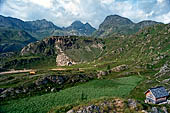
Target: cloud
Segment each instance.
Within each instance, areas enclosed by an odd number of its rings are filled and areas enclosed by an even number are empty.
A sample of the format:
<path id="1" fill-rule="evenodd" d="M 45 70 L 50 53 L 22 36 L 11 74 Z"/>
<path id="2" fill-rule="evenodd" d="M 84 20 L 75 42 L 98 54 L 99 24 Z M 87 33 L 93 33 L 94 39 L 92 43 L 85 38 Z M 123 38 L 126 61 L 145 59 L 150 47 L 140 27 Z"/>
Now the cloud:
<path id="1" fill-rule="evenodd" d="M 156 18 L 155 20 L 160 21 L 164 23 L 170 23 L 170 12 L 167 13 L 157 17 Z"/>
<path id="2" fill-rule="evenodd" d="M 54 1 L 50 0 L 40 0 L 42 1 L 38 0 L 29 0 L 26 2 L 30 3 L 30 2 L 34 4 L 36 4 L 45 8 L 51 8 L 53 6 L 52 2 Z"/>
<path id="3" fill-rule="evenodd" d="M 170 0 L 0 0 L 0 14 L 6 16 L 10 16 L 18 18 L 25 20 L 29 20 L 46 19 L 53 22 L 55 24 L 59 26 L 66 26 L 70 25 L 73 21 L 78 20 L 85 22 L 83 23 L 88 22 L 97 28 L 102 21 L 103 21 L 106 16 L 114 14 L 118 14 L 118 15 L 126 17 L 136 22 L 149 19 L 167 23 L 170 22 L 169 14 L 170 10 Z"/>
<path id="4" fill-rule="evenodd" d="M 162 3 L 166 1 L 164 0 L 157 0 L 158 3 Z"/>

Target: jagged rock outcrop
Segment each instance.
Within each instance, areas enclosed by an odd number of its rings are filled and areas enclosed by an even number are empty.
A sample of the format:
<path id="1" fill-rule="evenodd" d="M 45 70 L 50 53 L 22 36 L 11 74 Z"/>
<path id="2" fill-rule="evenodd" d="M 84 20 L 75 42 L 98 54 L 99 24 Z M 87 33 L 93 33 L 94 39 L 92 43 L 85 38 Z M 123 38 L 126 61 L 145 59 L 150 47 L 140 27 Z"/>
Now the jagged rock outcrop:
<path id="1" fill-rule="evenodd" d="M 52 56 L 56 56 L 56 64 L 59 66 L 64 66 L 69 64 L 67 63 L 75 64 L 78 62 L 80 62 L 93 59 L 99 55 L 103 52 L 103 44 L 102 40 L 98 39 L 91 39 L 83 37 L 71 36 L 54 36 L 45 39 L 41 41 L 38 41 L 34 43 L 31 43 L 26 46 L 21 50 L 21 54 L 22 56 L 29 55 L 33 55 Z"/>
<path id="2" fill-rule="evenodd" d="M 168 63 L 164 64 L 160 69 L 159 72 L 155 74 L 156 78 L 159 78 L 165 75 L 166 76 L 170 71 L 170 65 Z M 167 82 L 169 79 L 166 79 Z M 164 79 L 164 81 L 165 81 L 165 80 Z"/>
<path id="3" fill-rule="evenodd" d="M 118 72 L 123 71 L 129 68 L 128 67 L 128 66 L 124 64 L 119 66 L 118 66 L 112 69 L 110 69 L 114 72 Z"/>
<path id="4" fill-rule="evenodd" d="M 168 113 L 168 111 L 166 107 L 162 107 L 156 106 L 157 107 L 143 105 L 141 102 L 136 100 L 132 99 L 125 100 L 117 98 L 113 98 L 115 99 L 104 100 L 96 102 L 90 102 L 90 103 L 85 105 L 81 105 L 74 107 L 68 111 L 66 112 L 69 113 Z"/>
<path id="5" fill-rule="evenodd" d="M 71 75 L 47 75 L 43 77 L 41 77 L 31 83 L 27 86 L 22 86 L 11 88 L 0 88 L 0 100 L 8 97 L 9 98 L 17 97 L 19 95 L 26 95 L 35 92 L 39 91 L 46 92 L 52 92 L 61 90 L 63 88 L 69 84 L 69 85 L 73 85 L 77 83 L 81 83 L 86 82 L 96 77 L 94 76 L 96 75 L 88 74 L 79 74 L 73 75 L 69 74 Z"/>
<path id="6" fill-rule="evenodd" d="M 128 102 L 125 100 L 117 98 L 113 98 L 115 99 L 105 100 L 104 100 L 97 102 L 93 102 L 90 104 L 86 105 L 82 105 L 75 107 L 68 111 L 66 112 L 69 113 L 127 113 L 136 112 L 140 112 L 144 111 L 141 106 L 141 108 L 140 109 L 141 104 L 137 102 L 136 101 L 136 100 L 129 99 Z M 147 113 L 147 111 L 145 112 Z"/>

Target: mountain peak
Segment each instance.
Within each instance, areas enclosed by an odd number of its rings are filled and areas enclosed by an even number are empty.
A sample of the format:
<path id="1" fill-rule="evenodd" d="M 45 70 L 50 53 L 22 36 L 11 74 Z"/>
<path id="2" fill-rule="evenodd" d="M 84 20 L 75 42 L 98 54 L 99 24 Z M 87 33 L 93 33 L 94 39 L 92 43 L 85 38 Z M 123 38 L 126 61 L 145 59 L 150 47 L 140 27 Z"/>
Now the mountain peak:
<path id="1" fill-rule="evenodd" d="M 114 33 L 115 34 L 131 34 L 135 33 L 141 29 L 147 26 L 151 26 L 156 24 L 160 24 L 160 23 L 153 21 L 143 21 L 138 23 L 134 23 L 129 19 L 125 17 L 122 17 L 118 15 L 110 15 L 106 17 L 102 24 L 100 24 L 99 28 L 95 34 L 92 35 L 96 36 L 94 35 L 102 37 L 110 36 L 109 35 Z"/>
<path id="2" fill-rule="evenodd" d="M 96 29 L 92 27 L 89 23 L 83 24 L 81 21 L 77 20 L 78 21 L 74 21 L 70 26 L 65 29 L 68 31 L 74 31 L 75 32 L 74 35 L 76 34 L 77 35 L 81 34 L 84 35 L 88 36 L 92 34 Z M 78 33 L 80 34 L 77 34 Z"/>
<path id="3" fill-rule="evenodd" d="M 91 26 L 88 22 L 83 25 L 90 26 Z"/>
<path id="4" fill-rule="evenodd" d="M 77 20 L 75 21 L 71 24 L 71 26 L 76 27 L 83 26 L 84 25 L 81 21 Z"/>
<path id="5" fill-rule="evenodd" d="M 123 17 L 122 17 L 118 15 L 109 15 L 111 16 L 107 16 L 104 22 L 111 22 L 113 24 L 120 24 L 118 25 L 122 24 L 121 25 L 129 24 L 133 24 L 133 23 L 130 19 Z"/>

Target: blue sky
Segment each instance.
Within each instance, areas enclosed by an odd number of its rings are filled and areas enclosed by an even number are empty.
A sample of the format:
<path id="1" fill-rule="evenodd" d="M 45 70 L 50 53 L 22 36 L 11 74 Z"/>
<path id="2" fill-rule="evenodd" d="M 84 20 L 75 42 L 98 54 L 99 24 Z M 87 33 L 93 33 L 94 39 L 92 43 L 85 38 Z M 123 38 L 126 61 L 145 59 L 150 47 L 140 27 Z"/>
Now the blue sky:
<path id="1" fill-rule="evenodd" d="M 144 20 L 153 20 L 165 23 L 170 23 L 170 0 L 0 0 L 0 15 L 15 17 L 26 21 L 30 20 L 45 19 L 51 21 L 55 24 L 59 26 L 66 26 L 70 25 L 73 21 L 78 20 L 82 21 L 83 23 L 88 22 L 95 27 L 98 28 L 99 24 L 104 20 L 106 16 L 116 14 L 130 19 L 135 22 L 138 22 Z"/>

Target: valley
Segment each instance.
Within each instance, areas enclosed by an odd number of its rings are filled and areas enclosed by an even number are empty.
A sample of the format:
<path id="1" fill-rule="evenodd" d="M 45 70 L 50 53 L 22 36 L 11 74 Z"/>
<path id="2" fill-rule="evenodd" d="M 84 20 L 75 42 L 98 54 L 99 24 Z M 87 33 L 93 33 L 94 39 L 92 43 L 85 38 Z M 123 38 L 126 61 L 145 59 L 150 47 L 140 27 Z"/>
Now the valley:
<path id="1" fill-rule="evenodd" d="M 2 17 L 0 26 L 3 26 L 1 30 L 3 31 L 5 25 L 7 30 L 3 32 L 0 32 L 0 47 L 4 44 L 19 43 L 16 41 L 20 39 L 19 44 L 24 44 L 16 49 L 7 49 L 3 48 L 0 52 L 0 112 L 5 113 L 32 113 L 36 112 L 41 113 L 56 113 L 99 112 L 106 112 L 110 113 L 115 112 L 129 113 L 144 112 L 155 112 L 154 110 L 160 111 L 162 113 L 166 111 L 170 112 L 169 103 L 162 105 L 146 104 L 145 99 L 146 97 L 144 93 L 150 88 L 158 86 L 164 86 L 169 93 L 170 91 L 169 81 L 170 63 L 170 24 L 165 24 L 153 21 L 143 21 L 136 24 L 126 18 L 116 15 L 112 15 L 107 17 L 97 30 L 91 28 L 88 23 L 84 24 L 79 21 L 75 21 L 70 27 L 61 29 L 52 23 L 45 20 L 39 20 L 32 22 L 26 22 L 15 19 L 15 23 L 20 22 L 19 26 L 15 25 L 14 28 L 7 17 Z M 51 33 L 51 29 L 57 32 L 56 30 L 61 30 L 65 35 Z M 77 34 L 69 34 L 73 29 L 77 29 Z M 45 32 L 38 33 L 41 27 Z M 31 30 L 26 27 L 37 26 L 32 28 Z M 48 32 L 48 35 L 40 35 L 42 34 Z M 3 24 L 4 21 L 8 23 L 7 25 Z M 15 33 L 11 34 L 14 29 Z M 29 72 L 35 72 L 32 74 Z"/>

